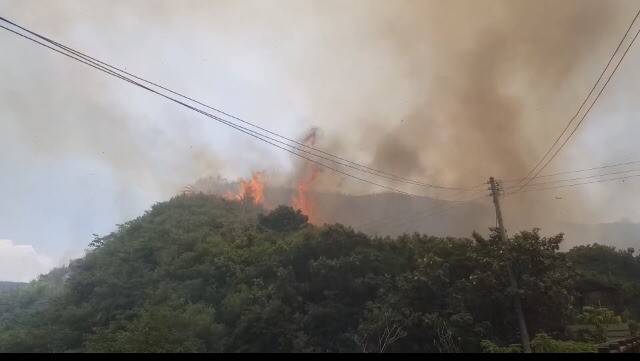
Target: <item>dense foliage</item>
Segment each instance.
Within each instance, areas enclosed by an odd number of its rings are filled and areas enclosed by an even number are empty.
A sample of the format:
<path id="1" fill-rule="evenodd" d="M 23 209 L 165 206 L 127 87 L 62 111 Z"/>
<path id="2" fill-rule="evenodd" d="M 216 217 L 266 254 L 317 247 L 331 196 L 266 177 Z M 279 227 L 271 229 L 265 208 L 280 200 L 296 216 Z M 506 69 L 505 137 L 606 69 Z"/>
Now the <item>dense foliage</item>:
<path id="1" fill-rule="evenodd" d="M 33 282 L 30 286 L 0 297 L 0 351 L 55 352 L 75 351 L 176 352 L 265 351 L 340 352 L 505 352 L 500 346 L 519 342 L 511 301 L 515 293 L 522 297 L 534 348 L 553 351 L 565 347 L 591 351 L 594 345 L 562 342 L 567 325 L 579 319 L 581 308 L 598 296 L 613 294 L 612 310 L 629 318 L 640 314 L 637 293 L 640 286 L 640 258 L 631 252 L 596 245 L 579 247 L 567 253 L 558 252 L 563 235 L 545 238 L 536 230 L 515 234 L 511 242 L 502 244 L 494 231 L 486 239 L 475 233 L 471 239 L 439 238 L 416 234 L 392 238 L 373 238 L 340 225 L 313 226 L 306 223 L 306 216 L 283 206 L 268 214 L 247 202 L 232 202 L 206 195 L 181 196 L 157 205 L 141 217 L 126 223 L 110 235 L 95 238 L 86 256 Z M 511 263 L 520 288 L 509 289 L 505 263 Z"/>

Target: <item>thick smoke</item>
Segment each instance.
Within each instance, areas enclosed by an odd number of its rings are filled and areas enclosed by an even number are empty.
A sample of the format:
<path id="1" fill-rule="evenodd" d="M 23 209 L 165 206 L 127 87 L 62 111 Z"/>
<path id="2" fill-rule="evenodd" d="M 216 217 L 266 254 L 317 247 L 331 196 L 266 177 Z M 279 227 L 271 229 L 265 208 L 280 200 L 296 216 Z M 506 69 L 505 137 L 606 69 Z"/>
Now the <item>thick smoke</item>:
<path id="1" fill-rule="evenodd" d="M 550 142 L 550 136 L 558 133 L 588 88 L 571 87 L 575 98 L 558 113 L 546 108 L 542 117 L 527 116 L 532 110 L 555 102 L 555 94 L 574 81 L 575 71 L 584 76 L 585 66 L 597 50 L 614 20 L 611 3 L 600 1 L 508 1 L 482 2 L 412 2 L 393 10 L 392 14 L 404 14 L 402 20 L 391 26 L 386 36 L 406 73 L 408 81 L 417 82 L 416 91 L 422 99 L 416 98 L 415 107 L 379 141 L 375 151 L 374 165 L 415 177 L 426 176 L 461 184 L 471 183 L 488 174 L 511 177 L 522 176 Z"/>
<path id="2" fill-rule="evenodd" d="M 319 148 L 406 177 L 442 184 L 467 185 L 483 182 L 490 175 L 505 178 L 519 177 L 531 167 L 573 114 L 629 22 L 637 2 L 592 0 L 390 1 L 363 0 L 273 1 L 62 1 L 42 6 L 42 2 L 0 0 L 6 16 L 135 71 L 293 138 L 317 125 Z M 2 62 L 13 66 L 4 81 L 0 103 L 8 121 L 2 125 L 14 140 L 44 160 L 83 156 L 90 162 L 108 165 L 123 183 L 143 191 L 154 188 L 159 200 L 198 177 L 219 173 L 229 178 L 248 177 L 253 170 L 266 172 L 267 178 L 288 185 L 300 169 L 299 161 L 239 134 L 124 85 L 117 84 L 67 61 L 13 40 L 14 52 L 2 54 Z M 363 194 L 377 189 L 323 170 L 314 184 L 321 190 Z M 528 218 L 536 209 L 523 199 L 509 211 L 510 221 Z M 565 209 L 580 212 L 577 196 Z M 545 202 L 534 203 L 552 217 Z"/>
<path id="3" fill-rule="evenodd" d="M 523 176 L 536 162 L 573 114 L 594 81 L 633 15 L 634 4 L 596 1 L 507 1 L 388 2 L 375 8 L 363 22 L 368 35 L 362 39 L 380 52 L 373 51 L 367 54 L 376 61 L 382 58 L 387 64 L 380 75 L 392 68 L 393 80 L 370 85 L 379 89 L 387 89 L 383 96 L 370 97 L 361 102 L 354 96 L 354 109 L 346 109 L 362 119 L 358 124 L 361 147 L 371 156 L 369 165 L 404 176 L 442 184 L 468 186 L 484 181 L 490 175 L 509 180 Z M 508 203 L 509 223 L 515 228 L 545 225 L 560 218 L 587 222 L 594 220 L 595 206 L 585 207 L 593 197 L 586 191 L 578 191 L 561 201 L 543 194 L 519 195 Z M 552 166 L 575 169 L 565 153 Z M 399 98 L 402 102 L 393 106 L 390 112 L 380 102 L 397 103 Z M 348 144 L 351 140 L 342 135 L 343 142 Z M 447 195 L 429 192 L 437 197 Z M 565 152 L 570 154 L 571 142 Z"/>

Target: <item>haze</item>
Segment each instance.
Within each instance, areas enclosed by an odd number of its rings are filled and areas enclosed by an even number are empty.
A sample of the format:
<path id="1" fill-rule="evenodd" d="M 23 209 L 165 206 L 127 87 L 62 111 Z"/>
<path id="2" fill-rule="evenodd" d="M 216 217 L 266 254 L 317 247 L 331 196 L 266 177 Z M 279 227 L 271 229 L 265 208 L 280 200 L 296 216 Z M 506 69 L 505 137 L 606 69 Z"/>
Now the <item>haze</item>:
<path id="1" fill-rule="evenodd" d="M 639 1 L 374 1 L 68 1 L 0 0 L 0 15 L 95 56 L 287 136 L 300 137 L 315 126 L 319 132 L 317 147 L 401 176 L 440 184 L 471 185 L 486 181 L 489 175 L 507 179 L 520 177 L 534 165 L 579 106 L 631 20 Z M 0 32 L 2 79 L 0 83 L 0 197 L 0 260 L 28 259 L 0 269 L 0 280 L 27 280 L 82 253 L 94 234 L 107 235 L 116 225 L 137 216 L 155 202 L 166 200 L 201 177 L 220 175 L 229 179 L 250 177 L 253 170 L 263 171 L 281 185 L 300 167 L 300 160 L 215 122 L 5 32 Z M 588 118 L 546 172 L 594 167 L 608 163 L 638 160 L 640 68 L 640 50 L 635 44 Z M 512 229 L 570 223 L 640 222 L 640 182 L 631 178 L 624 182 L 603 183 L 552 192 L 532 192 L 505 199 L 506 220 Z M 323 170 L 317 191 L 363 194 L 384 191 Z M 448 195 L 405 186 L 405 190 L 440 198 Z"/>

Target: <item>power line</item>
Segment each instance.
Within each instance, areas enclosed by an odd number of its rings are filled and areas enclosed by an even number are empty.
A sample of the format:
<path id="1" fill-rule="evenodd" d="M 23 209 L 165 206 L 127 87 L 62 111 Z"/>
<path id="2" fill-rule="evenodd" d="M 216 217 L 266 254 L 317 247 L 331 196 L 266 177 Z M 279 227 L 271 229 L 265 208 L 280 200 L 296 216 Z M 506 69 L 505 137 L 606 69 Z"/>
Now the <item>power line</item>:
<path id="1" fill-rule="evenodd" d="M 602 79 L 612 62 L 637 19 L 640 14 L 640 8 L 636 13 L 632 21 L 626 31 L 597 80 L 581 104 L 576 113 L 570 120 L 560 134 L 538 162 L 527 174 L 523 179 L 529 179 L 525 185 L 533 178 L 537 177 L 540 172 L 553 160 L 579 127 L 608 84 L 611 78 L 616 71 L 638 35 L 637 33 L 618 62 L 612 73 L 610 75 L 602 88 L 591 105 L 587 110 L 584 115 L 573 130 L 565 140 L 546 163 L 536 172 L 536 170 L 544 161 L 567 131 L 570 126 L 577 117 L 593 93 L 595 89 Z M 535 172 L 534 176 L 531 178 L 528 176 Z"/>
<path id="2" fill-rule="evenodd" d="M 623 180 L 640 177 L 640 173 L 628 176 L 597 180 L 593 181 L 554 186 L 555 187 L 535 188 L 504 193 L 506 196 L 511 195 L 530 192 L 539 191 L 553 190 L 557 189 L 577 187 L 577 186 L 616 181 L 620 180 L 625 181 Z M 444 208 L 425 215 L 424 218 L 435 216 L 442 214 L 453 208 L 458 207 L 466 203 L 472 202 L 487 197 L 484 194 L 477 197 L 464 201 L 456 201 Z M 394 227 L 405 224 L 416 219 L 426 212 L 424 212 L 411 219 L 404 219 L 399 223 L 392 223 L 391 226 Z M 612 173 L 609 175 L 616 174 L 617 173 Z M 633 170 L 636 171 L 640 171 L 640 170 Z"/>
<path id="3" fill-rule="evenodd" d="M 625 166 L 629 165 L 640 164 L 640 161 L 632 161 L 617 163 L 610 164 L 606 164 L 601 166 L 583 169 L 567 171 L 563 171 L 549 174 L 539 175 L 533 179 L 545 178 L 560 175 L 575 173 L 586 172 L 596 170 Z M 518 178 L 516 179 L 511 179 L 503 181 L 503 183 L 513 183 L 522 181 L 527 178 Z"/>
<path id="4" fill-rule="evenodd" d="M 452 201 L 446 206 L 440 208 L 431 212 L 421 212 L 416 214 L 410 218 L 403 218 L 402 220 L 386 225 L 389 227 L 398 227 L 419 219 L 425 219 L 443 214 L 453 209 L 472 202 L 483 198 L 488 197 L 484 194 L 467 200 L 461 201 Z M 384 225 L 384 222 L 379 223 Z"/>
<path id="5" fill-rule="evenodd" d="M 353 227 L 356 228 L 360 228 L 365 227 L 371 224 L 386 225 L 389 227 L 395 227 L 406 224 L 419 218 L 424 219 L 446 213 L 449 210 L 485 197 L 487 195 L 483 194 L 481 196 L 465 200 L 460 199 L 447 201 L 445 202 L 450 202 L 445 206 L 443 206 L 438 209 L 434 210 L 430 208 L 417 212 L 412 212 L 411 218 L 405 218 L 411 214 L 404 215 L 401 220 L 397 220 L 398 217 L 394 217 L 396 221 L 391 220 L 387 217 L 382 217 L 364 222 Z"/>
<path id="6" fill-rule="evenodd" d="M 607 80 L 602 88 L 599 92 L 594 101 L 587 110 L 573 130 L 560 146 L 554 153 L 550 159 L 546 162 L 534 176 L 537 176 L 557 155 L 567 143 L 571 138 L 583 122 L 590 111 L 596 103 L 600 96 L 603 92 L 609 82 L 612 78 L 616 71 L 640 33 L 640 28 L 625 51 L 613 71 L 609 76 Z M 530 178 L 522 187 L 526 186 L 531 180 Z"/>
<path id="7" fill-rule="evenodd" d="M 629 170 L 619 171 L 607 173 L 588 176 L 582 177 L 578 177 L 566 179 L 552 180 L 552 181 L 532 183 L 529 184 L 525 187 L 532 187 L 540 185 L 551 184 L 580 180 L 596 178 L 612 175 L 622 174 L 636 172 L 640 172 L 640 169 L 631 169 Z M 519 188 L 516 184 L 515 186 L 508 187 L 508 189 Z"/>
<path id="8" fill-rule="evenodd" d="M 447 206 L 427 214 L 427 211 L 418 213 L 413 218 L 404 218 L 398 222 L 394 222 L 387 225 L 391 227 L 396 227 L 413 221 L 421 217 L 426 218 L 445 213 L 451 209 L 458 207 L 467 203 L 475 201 L 487 197 L 483 193 L 482 195 L 463 201 L 450 201 L 451 203 Z M 568 188 L 584 185 L 608 182 L 619 180 L 625 181 L 624 180 L 632 178 L 640 177 L 640 173 L 628 176 L 597 180 L 593 181 L 577 183 L 541 188 L 533 188 L 511 192 L 506 192 L 505 195 L 511 195 L 536 191 L 555 190 L 555 189 Z M 626 171 L 603 174 L 595 176 L 576 178 L 572 180 L 584 179 L 631 172 L 634 171 L 640 171 L 640 169 L 635 169 Z M 381 218 L 374 221 L 370 221 L 356 226 L 357 227 L 362 227 L 374 223 L 385 224 L 384 219 Z M 567 179 L 563 181 L 568 181 L 571 179 Z M 543 183 L 535 183 L 539 185 Z"/>
<path id="9" fill-rule="evenodd" d="M 1 20 L 26 32 L 77 56 L 101 68 L 111 71 L 121 73 L 185 99 L 229 117 L 255 128 L 295 144 L 294 146 L 262 134 L 266 138 L 297 150 L 311 155 L 358 171 L 390 180 L 428 188 L 448 190 L 465 190 L 465 187 L 452 187 L 426 183 L 402 177 L 349 160 L 287 137 L 250 122 L 219 109 L 206 104 L 193 98 L 177 92 L 157 83 L 148 80 L 102 61 L 70 47 L 60 43 L 17 24 L 0 16 Z M 317 152 L 332 158 L 330 158 L 313 153 Z M 298 147 L 309 149 L 314 152 L 306 151 Z M 250 130 L 251 131 L 259 134 L 261 133 Z"/>
<path id="10" fill-rule="evenodd" d="M 51 50 L 59 53 L 105 73 L 113 76 L 149 91 L 159 96 L 183 106 L 222 123 L 266 143 L 288 152 L 301 158 L 343 175 L 351 178 L 395 192 L 409 196 L 420 196 L 400 189 L 384 185 L 356 176 L 300 154 L 296 152 L 272 142 L 264 135 L 227 121 L 221 118 L 194 107 L 183 102 L 154 90 L 114 72 L 81 59 L 49 46 L 27 36 L 19 33 L 0 24 L 0 27 L 15 34 L 32 41 Z"/>
<path id="11" fill-rule="evenodd" d="M 512 192 L 506 193 L 506 195 L 509 195 L 537 191 L 541 191 L 572 187 L 591 184 L 608 182 L 612 181 L 629 179 L 630 178 L 640 177 L 640 173 L 635 175 L 632 175 L 623 177 L 619 177 L 601 180 L 579 183 L 565 185 L 561 185 L 552 187 L 541 188 L 531 189 L 520 190 Z"/>
<path id="12" fill-rule="evenodd" d="M 381 218 L 371 219 L 354 225 L 354 228 L 359 228 L 367 226 L 374 223 L 379 224 L 384 224 L 386 221 L 388 224 L 389 220 L 388 217 L 379 217 Z M 467 201 L 462 201 L 461 198 L 466 194 L 462 191 L 455 193 L 454 198 L 448 200 L 442 199 L 435 199 L 433 200 L 444 201 L 449 202 L 453 204 L 458 203 L 462 204 L 468 202 L 475 200 L 476 199 L 471 199 Z M 480 187 L 485 188 L 483 187 L 487 184 L 483 182 L 478 184 L 471 189 L 474 193 L 478 191 Z M 421 211 L 416 215 L 422 215 L 426 213 L 432 209 L 428 208 Z M 416 213 L 412 211 L 405 213 L 402 217 L 410 215 Z M 400 218 L 396 214 L 394 218 Z M 430 214 L 426 216 L 427 218 Z"/>
<path id="13" fill-rule="evenodd" d="M 46 41 L 65 50 L 57 49 L 7 27 L 0 25 L 1 28 L 93 68 L 125 81 L 215 120 L 221 123 L 266 143 L 288 152 L 301 158 L 348 177 L 398 193 L 410 196 L 418 196 L 396 188 L 373 182 L 369 180 L 355 176 L 349 173 L 332 167 L 317 160 L 309 158 L 292 150 L 278 145 L 270 141 L 281 144 L 285 146 L 321 159 L 327 160 L 359 171 L 378 176 L 381 175 L 366 172 L 362 169 L 351 166 L 356 165 L 384 175 L 389 174 L 333 155 L 290 139 L 233 116 L 157 84 L 131 74 L 44 37 L 30 31 L 26 31 L 37 36 Z M 238 120 L 306 148 L 343 160 L 349 164 L 342 163 L 304 150 L 255 131 L 209 113 L 148 87 L 110 69 L 116 70 L 164 90 Z M 604 85 L 578 125 L 582 122 L 601 94 L 616 71 L 640 32 L 639 30 Z M 445 189 L 464 191 L 473 191 L 473 188 L 445 187 L 422 183 L 391 175 L 392 180 L 403 180 L 412 184 Z M 553 189 L 584 184 L 596 183 L 609 180 L 601 180 L 599 181 L 582 183 L 557 187 L 542 188 L 533 190 Z M 480 198 L 476 198 L 466 201 L 454 201 L 450 207 L 446 207 L 443 211 Z M 552 175 L 538 176 L 539 172 L 551 161 L 548 161 L 532 179 L 544 177 Z M 0 19 L 20 28 L 25 29 L 1 17 Z M 617 165 L 610 165 L 588 169 L 600 169 Z M 610 180 L 631 178 L 635 176 L 616 178 Z M 554 175 L 579 171 L 570 171 L 553 174 Z M 626 162 L 618 165 L 636 163 L 637 162 Z M 596 176 L 582 178 L 584 179 L 596 177 Z M 568 137 L 561 147 L 567 142 Z M 569 137 L 575 132 L 576 128 Z M 559 149 L 552 158 L 558 153 Z M 511 192 L 511 194 L 520 192 Z"/>

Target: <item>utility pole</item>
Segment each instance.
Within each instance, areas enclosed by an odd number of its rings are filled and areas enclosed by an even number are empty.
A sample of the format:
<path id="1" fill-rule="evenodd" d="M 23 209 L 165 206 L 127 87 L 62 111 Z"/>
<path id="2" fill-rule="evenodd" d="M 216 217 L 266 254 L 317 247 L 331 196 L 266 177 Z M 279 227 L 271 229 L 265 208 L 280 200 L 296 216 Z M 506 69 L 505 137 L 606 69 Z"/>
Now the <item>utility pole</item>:
<path id="1" fill-rule="evenodd" d="M 513 302 L 518 321 L 520 332 L 522 346 L 525 353 L 531 353 L 530 342 L 523 310 L 522 305 L 522 301 L 520 295 L 516 294 L 515 293 Z M 489 182 L 495 208 L 499 234 L 501 240 L 505 245 L 508 241 L 505 230 L 499 200 L 499 196 L 500 186 L 493 177 L 490 177 Z M 518 288 L 517 281 L 511 267 L 510 261 L 507 260 L 507 267 L 510 286 L 515 292 Z"/>

